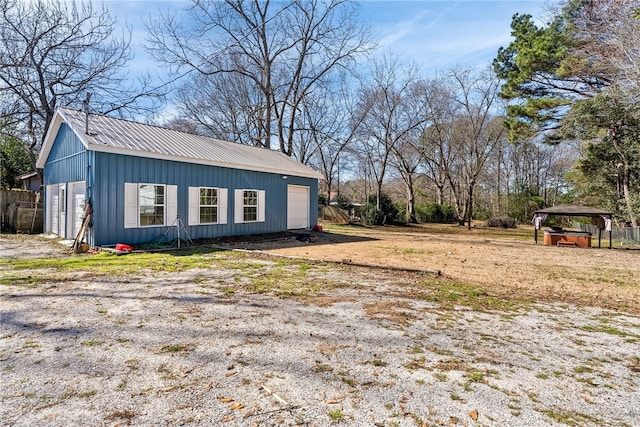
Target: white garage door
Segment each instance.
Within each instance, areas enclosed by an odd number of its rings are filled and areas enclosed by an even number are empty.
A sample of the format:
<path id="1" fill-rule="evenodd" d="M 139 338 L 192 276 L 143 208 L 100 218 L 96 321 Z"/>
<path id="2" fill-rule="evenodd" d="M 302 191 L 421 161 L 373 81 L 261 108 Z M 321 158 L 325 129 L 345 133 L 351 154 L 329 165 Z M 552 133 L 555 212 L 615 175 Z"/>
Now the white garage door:
<path id="1" fill-rule="evenodd" d="M 288 185 L 287 210 L 287 229 L 294 229 L 309 228 L 309 187 L 305 186 Z"/>

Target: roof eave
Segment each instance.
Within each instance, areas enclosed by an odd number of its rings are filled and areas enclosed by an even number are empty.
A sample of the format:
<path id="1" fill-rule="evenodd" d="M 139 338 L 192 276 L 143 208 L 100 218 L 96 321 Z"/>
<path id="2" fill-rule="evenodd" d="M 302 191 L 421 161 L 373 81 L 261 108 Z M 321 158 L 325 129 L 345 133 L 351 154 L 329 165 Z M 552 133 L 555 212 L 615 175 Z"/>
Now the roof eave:
<path id="1" fill-rule="evenodd" d="M 559 205 L 548 208 L 542 209 L 534 211 L 534 214 L 543 214 L 565 216 L 586 216 L 584 217 L 603 215 L 611 217 L 612 213 L 599 209 L 591 207 L 578 205 Z"/>

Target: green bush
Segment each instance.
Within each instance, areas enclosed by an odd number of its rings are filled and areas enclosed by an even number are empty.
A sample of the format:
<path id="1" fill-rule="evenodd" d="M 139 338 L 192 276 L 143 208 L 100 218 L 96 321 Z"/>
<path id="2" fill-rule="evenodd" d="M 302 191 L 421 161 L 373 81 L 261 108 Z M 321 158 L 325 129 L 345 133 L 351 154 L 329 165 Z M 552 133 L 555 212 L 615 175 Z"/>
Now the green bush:
<path id="1" fill-rule="evenodd" d="M 395 203 L 394 205 L 396 209 L 397 213 L 393 221 L 396 223 L 401 224 L 406 224 L 408 221 L 408 213 L 407 209 L 406 204 L 402 203 Z"/>
<path id="2" fill-rule="evenodd" d="M 457 215 L 453 206 L 446 204 L 441 205 L 434 202 L 435 203 L 417 204 L 416 207 L 416 215 L 419 222 L 434 223 L 453 223 L 457 221 Z"/>
<path id="3" fill-rule="evenodd" d="M 376 195 L 371 195 L 365 208 L 365 218 L 368 223 L 378 225 L 388 224 L 394 222 L 397 216 L 398 212 L 395 206 L 388 195 L 381 193 L 380 196 L 380 209 L 377 208 L 377 199 Z"/>
<path id="4" fill-rule="evenodd" d="M 352 203 L 348 198 L 343 195 L 336 195 L 338 196 L 334 197 L 333 201 L 340 209 L 349 210 L 353 207 Z"/>

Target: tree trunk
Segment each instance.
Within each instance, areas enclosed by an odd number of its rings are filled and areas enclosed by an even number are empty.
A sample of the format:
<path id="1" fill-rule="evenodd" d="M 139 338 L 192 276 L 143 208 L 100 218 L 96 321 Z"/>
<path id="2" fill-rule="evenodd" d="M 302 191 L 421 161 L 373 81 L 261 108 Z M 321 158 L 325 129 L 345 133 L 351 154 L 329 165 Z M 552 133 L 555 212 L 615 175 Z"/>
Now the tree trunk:
<path id="1" fill-rule="evenodd" d="M 406 181 L 408 202 L 407 204 L 408 222 L 414 224 L 418 223 L 415 212 L 415 193 L 413 181 L 412 177 L 409 175 Z"/>
<path id="2" fill-rule="evenodd" d="M 441 206 L 443 205 L 444 201 L 444 185 L 442 185 L 436 184 L 436 203 Z"/>
<path id="3" fill-rule="evenodd" d="M 629 171 L 627 166 L 625 165 L 622 172 L 622 184 L 624 197 L 626 206 L 626 210 L 630 220 L 633 228 L 638 228 L 638 222 L 635 214 L 634 213 L 633 206 L 631 198 L 630 184 Z"/>
<path id="4" fill-rule="evenodd" d="M 472 214 L 473 198 L 473 194 L 474 184 L 469 184 L 467 205 L 468 225 L 468 230 L 471 230 Z"/>
<path id="5" fill-rule="evenodd" d="M 617 127 L 615 127 L 610 132 L 612 139 L 613 146 L 616 151 L 621 162 L 619 166 L 622 174 L 621 181 L 622 179 L 622 187 L 627 213 L 631 222 L 633 228 L 638 228 L 638 222 L 633 207 L 630 188 L 630 168 L 629 163 L 623 149 L 621 148 L 618 136 L 621 132 L 619 132 Z"/>

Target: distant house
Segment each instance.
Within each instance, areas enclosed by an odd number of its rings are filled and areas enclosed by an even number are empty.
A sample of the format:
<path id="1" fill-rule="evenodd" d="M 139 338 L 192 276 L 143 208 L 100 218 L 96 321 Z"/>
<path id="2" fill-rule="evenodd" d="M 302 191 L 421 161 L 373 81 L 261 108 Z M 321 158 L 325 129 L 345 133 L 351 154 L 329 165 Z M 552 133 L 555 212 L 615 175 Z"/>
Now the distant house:
<path id="1" fill-rule="evenodd" d="M 24 190 L 28 190 L 36 192 L 40 191 L 41 181 L 36 172 L 31 172 L 18 176 L 18 178 L 22 183 L 22 187 Z"/>
<path id="2" fill-rule="evenodd" d="M 317 198 L 319 173 L 280 152 L 213 139 L 206 137 L 100 115 L 87 115 L 83 112 L 61 107 L 56 113 L 47 133 L 37 164 L 44 172 L 45 230 L 71 240 L 80 230 L 89 200 L 93 211 L 87 240 L 90 245 L 97 246 L 121 243 L 134 244 L 153 241 L 168 231 L 167 227 L 183 224 L 192 239 L 280 232 L 292 229 L 311 228 L 317 221 Z"/>

